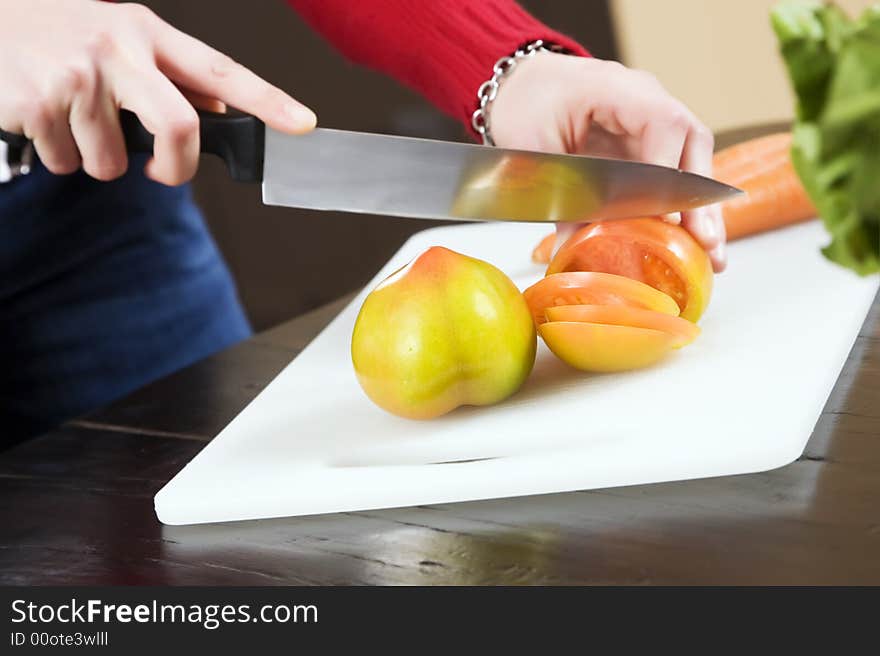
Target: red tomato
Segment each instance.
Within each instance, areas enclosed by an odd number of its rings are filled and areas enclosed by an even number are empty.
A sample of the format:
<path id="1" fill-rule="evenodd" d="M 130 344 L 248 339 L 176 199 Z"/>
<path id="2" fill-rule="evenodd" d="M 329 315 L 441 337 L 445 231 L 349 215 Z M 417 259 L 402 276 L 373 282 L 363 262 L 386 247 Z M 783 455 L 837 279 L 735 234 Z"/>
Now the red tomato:
<path id="1" fill-rule="evenodd" d="M 697 322 L 708 304 L 712 289 L 713 273 L 708 255 L 686 230 L 656 218 L 648 217 L 599 222 L 586 225 L 572 236 L 560 249 L 550 263 L 546 274 L 581 271 L 603 272 L 622 276 L 643 282 L 673 298 L 677 304 L 682 318 Z"/>

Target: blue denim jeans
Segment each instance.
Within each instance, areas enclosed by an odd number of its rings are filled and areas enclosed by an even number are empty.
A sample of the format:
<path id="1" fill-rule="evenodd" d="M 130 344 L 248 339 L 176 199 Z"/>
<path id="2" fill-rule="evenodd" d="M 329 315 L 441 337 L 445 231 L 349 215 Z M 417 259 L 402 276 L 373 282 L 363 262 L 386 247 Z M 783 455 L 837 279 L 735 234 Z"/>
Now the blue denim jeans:
<path id="1" fill-rule="evenodd" d="M 232 279 L 186 187 L 169 188 L 147 180 L 142 173 L 144 158 L 132 157 L 127 176 L 109 183 L 96 182 L 82 173 L 55 177 L 38 164 L 32 174 L 0 186 L 0 446 L 44 430 L 62 421 L 108 403 L 134 389 L 204 357 L 250 335 L 250 327 L 240 305 Z"/>

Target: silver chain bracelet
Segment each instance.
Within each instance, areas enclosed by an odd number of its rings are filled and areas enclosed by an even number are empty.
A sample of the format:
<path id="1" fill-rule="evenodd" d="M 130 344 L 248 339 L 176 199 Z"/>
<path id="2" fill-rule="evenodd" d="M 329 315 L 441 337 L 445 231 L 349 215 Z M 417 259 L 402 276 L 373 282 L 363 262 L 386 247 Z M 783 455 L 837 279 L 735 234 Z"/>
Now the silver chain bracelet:
<path id="1" fill-rule="evenodd" d="M 482 84 L 477 91 L 478 108 L 472 113 L 471 124 L 474 130 L 482 136 L 483 145 L 496 146 L 490 130 L 489 111 L 490 105 L 496 98 L 502 79 L 510 73 L 522 59 L 532 58 L 537 52 L 544 51 L 562 53 L 568 52 L 565 48 L 556 44 L 546 43 L 542 40 L 538 39 L 518 48 L 512 55 L 500 58 L 493 66 L 493 76 Z"/>

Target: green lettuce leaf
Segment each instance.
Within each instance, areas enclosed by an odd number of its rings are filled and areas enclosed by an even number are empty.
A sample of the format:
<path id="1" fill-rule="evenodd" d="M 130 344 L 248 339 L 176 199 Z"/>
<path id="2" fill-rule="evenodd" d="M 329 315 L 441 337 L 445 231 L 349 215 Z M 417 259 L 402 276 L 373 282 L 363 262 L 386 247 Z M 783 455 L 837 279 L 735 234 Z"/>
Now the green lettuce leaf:
<path id="1" fill-rule="evenodd" d="M 854 21 L 836 6 L 817 2 L 789 2 L 777 4 L 770 17 L 797 99 L 796 121 L 793 131 L 792 162 L 831 237 L 831 243 L 822 250 L 826 257 L 863 275 L 880 271 L 880 5 L 869 8 Z"/>

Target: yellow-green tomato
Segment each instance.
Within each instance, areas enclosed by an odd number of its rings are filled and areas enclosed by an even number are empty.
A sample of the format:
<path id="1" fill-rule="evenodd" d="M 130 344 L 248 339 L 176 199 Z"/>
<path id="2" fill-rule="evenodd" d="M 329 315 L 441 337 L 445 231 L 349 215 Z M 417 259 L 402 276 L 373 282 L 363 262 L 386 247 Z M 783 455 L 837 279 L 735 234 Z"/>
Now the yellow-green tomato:
<path id="1" fill-rule="evenodd" d="M 514 393 L 526 379 L 534 364 L 536 349 L 536 330 L 527 305 L 520 291 L 504 273 L 486 262 L 440 247 L 432 247 L 378 285 L 366 298 L 356 321 L 352 337 L 352 358 L 357 378 L 369 398 L 382 408 L 396 415 L 416 419 L 432 418 L 446 413 L 461 405 L 488 405 L 502 400 Z"/>

